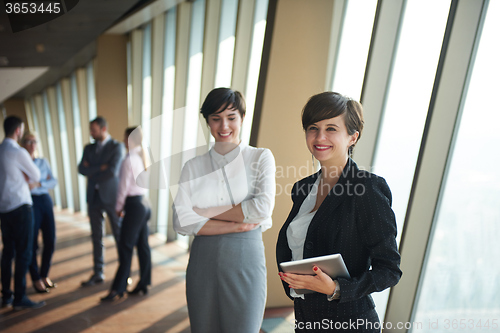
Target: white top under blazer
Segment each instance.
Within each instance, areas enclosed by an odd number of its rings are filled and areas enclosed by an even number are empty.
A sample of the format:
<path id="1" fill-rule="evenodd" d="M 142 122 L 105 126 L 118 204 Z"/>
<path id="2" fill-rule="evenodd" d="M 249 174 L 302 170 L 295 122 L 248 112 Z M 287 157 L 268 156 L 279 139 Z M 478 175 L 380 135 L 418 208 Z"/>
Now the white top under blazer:
<path id="1" fill-rule="evenodd" d="M 322 177 L 318 177 L 311 190 L 302 204 L 297 214 L 288 226 L 287 233 L 287 241 L 292 253 L 292 261 L 303 259 L 303 254 L 304 244 L 309 226 L 317 211 L 318 210 L 312 211 L 316 204 L 319 182 Z M 297 294 L 294 289 L 290 289 L 290 295 L 293 297 L 305 299 L 303 294 Z"/>
<path id="2" fill-rule="evenodd" d="M 196 235 L 209 219 L 196 213 L 192 207 L 202 208 L 236 205 L 241 204 L 244 217 L 244 223 L 259 223 L 262 232 L 273 226 L 271 217 L 274 206 L 276 189 L 275 178 L 276 169 L 274 157 L 269 149 L 252 147 L 241 143 L 237 147 L 225 155 L 221 155 L 212 148 L 206 153 L 189 160 L 183 167 L 178 185 L 171 188 L 171 192 L 177 191 L 174 202 L 174 228 L 176 232 L 185 235 Z"/>

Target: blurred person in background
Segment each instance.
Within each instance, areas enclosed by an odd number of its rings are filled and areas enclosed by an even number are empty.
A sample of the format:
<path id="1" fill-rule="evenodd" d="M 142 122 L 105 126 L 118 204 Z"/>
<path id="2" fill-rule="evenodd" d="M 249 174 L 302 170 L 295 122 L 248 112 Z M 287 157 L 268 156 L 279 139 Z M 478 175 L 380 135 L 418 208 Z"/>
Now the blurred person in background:
<path id="1" fill-rule="evenodd" d="M 15 311 L 30 308 L 38 308 L 46 304 L 42 302 L 33 302 L 26 295 L 26 273 L 32 258 L 33 228 L 32 198 L 30 194 L 29 182 L 40 182 L 40 172 L 28 153 L 18 143 L 24 131 L 24 123 L 19 117 L 9 116 L 3 122 L 5 137 L 0 146 L 0 217 L 3 245 L 1 263 L 2 307 L 13 306 Z M 11 289 L 12 261 L 15 257 L 14 294 Z"/>
<path id="2" fill-rule="evenodd" d="M 129 277 L 134 246 L 137 246 L 137 252 L 139 260 L 140 274 L 140 279 L 135 288 L 129 294 L 133 295 L 141 293 L 145 296 L 148 292 L 148 287 L 151 283 L 151 252 L 148 241 L 149 231 L 148 224 L 151 214 L 151 210 L 148 202 L 144 196 L 147 191 L 144 185 L 148 183 L 146 164 L 145 152 L 142 146 L 142 129 L 137 127 L 131 127 L 126 129 L 124 136 L 124 142 L 128 152 L 121 166 L 119 177 L 118 192 L 116 203 L 116 214 L 123 217 L 118 247 L 119 257 L 119 266 L 109 294 L 101 299 L 101 301 L 111 301 L 117 298 L 121 298 L 126 290 L 128 277 Z M 142 188 L 137 181 L 139 177 Z"/>
<path id="3" fill-rule="evenodd" d="M 39 293 L 48 293 L 50 288 L 55 288 L 56 284 L 52 282 L 48 275 L 50 269 L 52 257 L 55 249 L 56 232 L 54 215 L 53 210 L 53 203 L 48 191 L 57 185 L 57 180 L 53 175 L 47 160 L 43 158 L 35 157 L 37 149 L 38 139 L 36 133 L 28 131 L 24 135 L 22 141 L 22 145 L 28 152 L 31 158 L 40 171 L 41 176 L 39 182 L 33 182 L 29 183 L 33 204 L 32 208 L 34 217 L 33 240 L 33 254 L 29 270 L 35 291 Z M 38 237 L 40 230 L 42 234 L 43 248 L 40 269 L 37 262 L 38 242 Z"/>
<path id="4" fill-rule="evenodd" d="M 82 158 L 78 168 L 79 173 L 87 177 L 87 194 L 88 214 L 90 221 L 93 250 L 94 271 L 92 276 L 88 280 L 81 283 L 82 287 L 92 286 L 104 282 L 104 245 L 103 241 L 104 229 L 104 218 L 103 213 L 105 212 L 110 222 L 112 231 L 117 245 L 118 244 L 120 231 L 120 220 L 115 210 L 118 182 L 118 175 L 125 152 L 123 145 L 119 142 L 115 140 L 109 135 L 107 121 L 102 117 L 98 117 L 90 122 L 90 133 L 95 142 L 85 146 Z"/>

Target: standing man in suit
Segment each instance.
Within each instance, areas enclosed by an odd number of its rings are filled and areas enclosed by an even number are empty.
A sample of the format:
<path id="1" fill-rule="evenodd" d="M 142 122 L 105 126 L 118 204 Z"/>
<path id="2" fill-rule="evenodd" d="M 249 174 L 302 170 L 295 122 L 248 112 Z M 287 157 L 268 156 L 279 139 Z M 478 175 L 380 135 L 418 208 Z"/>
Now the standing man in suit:
<path id="1" fill-rule="evenodd" d="M 91 286 L 104 282 L 104 245 L 103 241 L 104 227 L 104 221 L 103 212 L 106 212 L 110 222 L 116 243 L 118 243 L 120 231 L 120 221 L 115 211 L 115 206 L 117 194 L 118 179 L 118 175 L 122 161 L 124 157 L 124 149 L 123 144 L 111 138 L 107 130 L 107 121 L 102 117 L 98 117 L 90 122 L 90 134 L 96 142 L 85 146 L 82 159 L 78 167 L 79 173 L 87 177 L 87 195 L 88 213 L 90 220 L 93 246 L 94 268 L 94 273 L 89 280 L 82 282 L 82 287 Z"/>
<path id="2" fill-rule="evenodd" d="M 15 310 L 31 308 L 38 308 L 46 304 L 42 302 L 33 302 L 26 295 L 26 275 L 32 256 L 33 228 L 32 201 L 29 183 L 40 182 L 40 172 L 27 151 L 17 143 L 24 133 L 24 123 L 19 117 L 9 116 L 4 121 L 5 138 L 0 145 L 0 216 L 3 246 L 1 262 L 2 307 L 13 306 Z M 15 257 L 14 295 L 11 290 L 12 261 Z"/>

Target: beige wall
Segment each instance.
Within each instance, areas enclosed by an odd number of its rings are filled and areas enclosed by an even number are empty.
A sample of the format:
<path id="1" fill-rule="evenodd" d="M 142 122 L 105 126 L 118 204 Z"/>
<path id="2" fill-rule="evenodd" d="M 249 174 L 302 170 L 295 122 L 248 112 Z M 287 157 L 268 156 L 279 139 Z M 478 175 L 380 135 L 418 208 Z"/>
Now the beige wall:
<path id="1" fill-rule="evenodd" d="M 25 125 L 25 131 L 28 130 L 35 130 L 30 128 L 29 129 L 29 124 L 27 120 L 26 110 L 25 109 L 24 100 L 22 99 L 16 98 L 12 98 L 7 100 L 3 103 L 6 111 L 6 115 L 9 116 L 16 116 L 22 119 Z M 4 134 L 3 131 L 3 120 L 2 123 L 2 134 Z"/>
<path id="2" fill-rule="evenodd" d="M 95 61 L 96 100 L 97 114 L 105 118 L 108 123 L 108 130 L 111 136 L 119 141 L 123 141 L 123 134 L 128 125 L 127 90 L 127 53 L 126 49 L 127 37 L 122 35 L 101 35 L 97 41 L 97 55 Z M 110 224 L 106 222 L 106 233 L 111 234 Z"/>
<path id="3" fill-rule="evenodd" d="M 127 91 L 127 53 L 126 49 L 127 37 L 122 35 L 101 35 L 97 41 L 97 54 L 95 62 L 95 73 L 97 114 L 105 118 L 108 122 L 109 133 L 117 140 L 122 141 L 124 131 L 128 126 Z"/>
<path id="4" fill-rule="evenodd" d="M 292 302 L 285 296 L 278 274 L 275 258 L 275 246 L 278 233 L 291 208 L 290 189 L 294 182 L 312 173 L 311 155 L 306 147 L 301 122 L 301 111 L 308 98 L 314 94 L 324 91 L 325 84 L 330 31 L 333 9 L 333 2 L 329 0 L 314 0 L 314 6 L 311 1 L 295 0 L 278 1 L 265 91 L 264 96 L 257 146 L 271 149 L 276 159 L 277 171 L 277 192 L 276 203 L 273 215 L 273 227 L 264 233 L 268 274 L 268 296 L 267 307 L 291 306 Z"/>

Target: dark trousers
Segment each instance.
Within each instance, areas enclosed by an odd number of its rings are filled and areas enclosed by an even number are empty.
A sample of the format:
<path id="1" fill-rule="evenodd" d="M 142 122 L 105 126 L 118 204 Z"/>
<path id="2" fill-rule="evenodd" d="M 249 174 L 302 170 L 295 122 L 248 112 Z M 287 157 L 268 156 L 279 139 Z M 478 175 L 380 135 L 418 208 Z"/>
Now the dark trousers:
<path id="1" fill-rule="evenodd" d="M 14 289 L 14 303 L 21 302 L 25 296 L 26 288 L 26 275 L 32 255 L 33 229 L 33 218 L 31 205 L 26 204 L 8 213 L 0 213 L 3 248 L 1 262 L 1 273 L 2 293 L 3 299 L 9 299 L 12 295 L 11 287 L 12 267 L 12 260 L 15 258 Z"/>
<path id="2" fill-rule="evenodd" d="M 115 211 L 115 202 L 107 203 L 103 203 L 97 190 L 96 190 L 93 197 L 93 202 L 88 202 L 88 215 L 90 220 L 91 230 L 91 234 L 93 246 L 94 274 L 103 278 L 104 262 L 104 246 L 103 237 L 105 228 L 103 212 L 106 212 L 109 219 L 114 237 L 117 245 L 119 241 L 120 225 L 120 220 Z"/>
<path id="3" fill-rule="evenodd" d="M 120 237 L 118 245 L 119 259 L 119 266 L 111 289 L 120 293 L 126 290 L 128 276 L 129 278 L 134 245 L 137 246 L 137 252 L 139 260 L 140 272 L 140 279 L 137 286 L 141 287 L 145 287 L 151 284 L 151 271 L 152 267 L 151 260 L 151 252 L 148 241 L 149 229 L 147 223 L 151 215 L 151 211 L 148 204 L 144 202 L 142 196 L 126 197 L 124 211 L 125 209 L 125 215 L 122 222 Z"/>
<path id="4" fill-rule="evenodd" d="M 47 277 L 50 267 L 52 258 L 55 248 L 56 233 L 55 232 L 55 223 L 53 209 L 53 203 L 51 198 L 48 194 L 41 195 L 32 195 L 33 203 L 34 226 L 33 235 L 33 253 L 31 263 L 29 267 L 31 278 L 33 282 Z M 39 230 L 42 232 L 43 247 L 40 270 L 37 263 L 38 239 Z"/>

